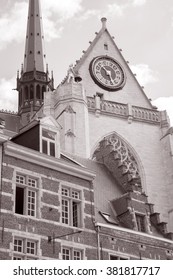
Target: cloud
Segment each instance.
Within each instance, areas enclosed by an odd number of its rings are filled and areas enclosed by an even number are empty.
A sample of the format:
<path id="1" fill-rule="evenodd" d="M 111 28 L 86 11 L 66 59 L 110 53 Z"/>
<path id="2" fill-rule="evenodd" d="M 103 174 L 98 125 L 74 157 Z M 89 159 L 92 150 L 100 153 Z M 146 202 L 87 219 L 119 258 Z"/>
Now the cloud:
<path id="1" fill-rule="evenodd" d="M 146 4 L 147 0 L 132 0 L 132 4 L 135 6 L 141 6 L 145 4 Z"/>
<path id="2" fill-rule="evenodd" d="M 77 17 L 77 20 L 80 21 L 84 21 L 90 19 L 88 18 L 95 16 L 93 17 L 97 17 L 101 18 L 101 12 L 98 10 L 94 10 L 96 9 L 90 10 L 90 9 L 81 14 L 81 16 Z"/>
<path id="3" fill-rule="evenodd" d="M 145 4 L 146 4 L 147 0 L 130 0 L 124 4 L 119 4 L 115 3 L 111 4 L 107 4 L 107 5 L 104 9 L 96 10 L 90 10 L 84 11 L 82 15 L 79 18 L 79 20 L 86 20 L 90 17 L 92 16 L 96 16 L 100 18 L 104 15 L 106 17 L 113 17 L 115 16 L 120 17 L 124 16 L 124 14 L 129 7 L 134 6 L 134 7 L 141 6 Z"/>
<path id="4" fill-rule="evenodd" d="M 104 16 L 110 17 L 115 16 L 122 17 L 124 13 L 124 9 L 126 8 L 126 5 L 119 5 L 115 3 L 113 4 L 108 4 L 107 9 L 104 14 L 106 15 Z"/>
<path id="5" fill-rule="evenodd" d="M 1 15 L 0 22 L 0 35 L 1 33 L 0 42 L 0 50 L 5 48 L 7 44 L 8 44 L 12 42 L 20 42 L 24 39 L 24 35 L 26 31 L 27 8 L 27 3 L 23 2 L 19 2 L 21 3 L 15 3 L 11 10 L 7 13 Z"/>
<path id="6" fill-rule="evenodd" d="M 13 88 L 15 88 L 16 84 L 16 78 L 14 77 L 8 80 L 7 80 L 4 78 L 0 79 L 0 109 L 6 109 L 11 111 L 15 111 L 16 112 L 18 108 L 17 109 L 18 97 L 17 91 L 14 91 Z"/>
<path id="7" fill-rule="evenodd" d="M 83 0 L 63 0 L 65 1 L 59 0 L 41 0 L 42 8 L 43 20 L 45 39 L 48 41 L 57 38 L 61 37 L 62 32 L 64 23 L 74 16 L 82 10 L 81 4 Z M 0 50 L 4 49 L 9 43 L 17 42 L 18 43 L 24 41 L 26 31 L 28 8 L 28 2 L 22 1 L 24 2 L 17 2 L 10 6 L 10 9 L 6 12 L 2 13 L 0 20 L 0 35 L 1 33 L 0 42 Z"/>
<path id="8" fill-rule="evenodd" d="M 59 38 L 61 38 L 63 30 L 64 30 L 64 27 L 62 26 L 58 27 L 58 24 L 55 22 L 51 20 L 46 17 L 44 19 L 44 30 L 45 40 L 49 42 L 54 39 Z"/>
<path id="9" fill-rule="evenodd" d="M 156 106 L 157 108 L 158 106 L 158 110 L 162 110 L 160 111 L 166 110 L 170 119 L 170 122 L 173 127 L 173 108 L 172 110 L 173 106 L 173 96 L 169 96 L 171 97 L 160 97 L 157 99 L 153 101 L 152 100 L 152 104 Z"/>
<path id="10" fill-rule="evenodd" d="M 64 21 L 74 17 L 74 16 L 82 10 L 82 5 L 81 5 L 83 0 L 63 0 L 65 1 L 59 0 L 42 0 L 42 4 L 43 12 L 48 17 L 50 18 L 53 15 L 59 16 L 58 21 Z"/>
<path id="11" fill-rule="evenodd" d="M 42 0 L 41 4 L 42 4 L 41 10 L 42 9 L 43 18 L 44 30 L 45 38 L 47 41 L 51 41 L 53 39 L 60 38 L 64 29 L 64 24 L 70 19 L 76 16 L 76 14 L 77 14 L 83 10 L 82 5 L 81 5 L 83 0 L 64 0 L 66 1 L 58 0 Z"/>
<path id="12" fill-rule="evenodd" d="M 139 83 L 143 86 L 144 86 L 150 83 L 154 83 L 158 81 L 157 72 L 155 72 L 149 68 L 149 66 L 145 64 L 137 64 L 139 65 L 134 65 L 130 66 L 130 67 L 134 74 L 137 74 L 137 77 L 136 77 Z"/>

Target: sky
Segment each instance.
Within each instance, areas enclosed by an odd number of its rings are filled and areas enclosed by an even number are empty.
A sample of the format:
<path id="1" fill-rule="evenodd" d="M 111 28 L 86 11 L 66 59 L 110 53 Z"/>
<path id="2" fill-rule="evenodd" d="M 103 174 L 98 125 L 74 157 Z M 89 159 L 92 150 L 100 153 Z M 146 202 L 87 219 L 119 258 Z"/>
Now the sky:
<path id="1" fill-rule="evenodd" d="M 63 0 L 40 0 L 42 9 L 43 23 L 47 61 L 49 65 L 49 70 L 54 72 L 55 86 L 59 84 L 66 75 L 68 67 L 82 56 L 82 51 L 89 47 L 89 41 L 93 40 L 96 34 L 101 28 L 100 18 L 107 17 L 107 27 L 111 35 L 115 37 L 115 42 L 122 51 L 124 58 L 128 61 L 131 68 L 141 86 L 144 86 L 144 90 L 146 94 L 152 101 L 153 105 L 157 106 L 159 110 L 167 110 L 172 126 L 173 124 L 173 17 L 173 0 Z M 1 7 L 0 12 L 0 109 L 5 109 L 13 111 L 17 111 L 17 93 L 14 89 L 16 88 L 16 72 L 20 69 L 23 62 L 24 54 L 26 31 L 28 8 L 28 0 L 0 0 Z"/>

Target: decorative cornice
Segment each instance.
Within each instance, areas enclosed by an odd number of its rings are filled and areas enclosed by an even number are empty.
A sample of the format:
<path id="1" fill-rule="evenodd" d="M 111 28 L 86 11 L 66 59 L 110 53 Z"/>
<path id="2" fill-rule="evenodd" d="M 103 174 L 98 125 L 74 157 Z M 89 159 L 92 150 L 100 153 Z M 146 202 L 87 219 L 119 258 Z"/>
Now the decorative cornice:
<path id="1" fill-rule="evenodd" d="M 6 142 L 4 146 L 5 148 L 5 154 L 12 157 L 32 163 L 36 164 L 37 165 L 49 168 L 54 170 L 81 178 L 86 180 L 91 181 L 95 178 L 96 174 L 93 172 L 83 167 L 77 165 L 73 165 L 56 158 L 49 156 L 33 150 L 16 144 L 9 141 L 7 142 Z"/>
<path id="2" fill-rule="evenodd" d="M 154 236 L 150 234 L 137 231 L 136 231 L 129 229 L 114 225 L 109 225 L 101 223 L 96 223 L 95 225 L 99 227 L 108 228 L 114 230 L 130 233 L 134 235 L 142 236 L 150 239 L 157 240 L 161 241 L 165 243 L 169 243 L 173 245 L 173 240 L 170 240 L 165 238 Z"/>

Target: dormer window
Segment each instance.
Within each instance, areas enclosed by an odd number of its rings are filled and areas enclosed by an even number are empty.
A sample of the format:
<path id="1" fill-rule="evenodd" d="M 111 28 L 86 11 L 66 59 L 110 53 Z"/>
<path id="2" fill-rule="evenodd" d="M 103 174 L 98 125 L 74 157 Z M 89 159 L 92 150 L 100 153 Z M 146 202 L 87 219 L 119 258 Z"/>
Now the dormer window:
<path id="1" fill-rule="evenodd" d="M 48 155 L 53 156 L 55 157 L 56 153 L 56 133 L 49 130 L 43 128 L 42 131 L 42 151 L 43 153 Z"/>
<path id="2" fill-rule="evenodd" d="M 145 216 L 144 215 L 136 214 L 135 217 L 136 215 L 136 219 L 137 227 L 138 231 L 142 232 L 146 232 L 145 220 Z"/>

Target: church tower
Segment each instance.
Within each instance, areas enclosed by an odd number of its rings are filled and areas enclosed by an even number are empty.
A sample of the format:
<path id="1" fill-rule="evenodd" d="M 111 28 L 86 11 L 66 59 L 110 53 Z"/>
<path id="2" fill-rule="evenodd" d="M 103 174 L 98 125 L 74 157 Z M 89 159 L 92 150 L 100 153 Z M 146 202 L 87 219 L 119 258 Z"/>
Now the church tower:
<path id="1" fill-rule="evenodd" d="M 40 5 L 40 0 L 29 0 L 29 8 L 28 15 L 27 30 L 25 48 L 24 61 L 24 65 L 22 64 L 21 74 L 19 78 L 19 73 L 18 71 L 17 82 L 17 89 L 19 93 L 18 104 L 18 112 L 21 117 L 21 122 L 23 126 L 28 123 L 32 114 L 38 110 L 42 104 L 44 100 L 44 92 L 48 91 L 53 89 L 53 75 L 51 79 L 49 78 L 48 67 L 46 66 L 45 59 L 46 57 L 44 49 L 44 38 L 42 24 L 42 19 Z"/>

